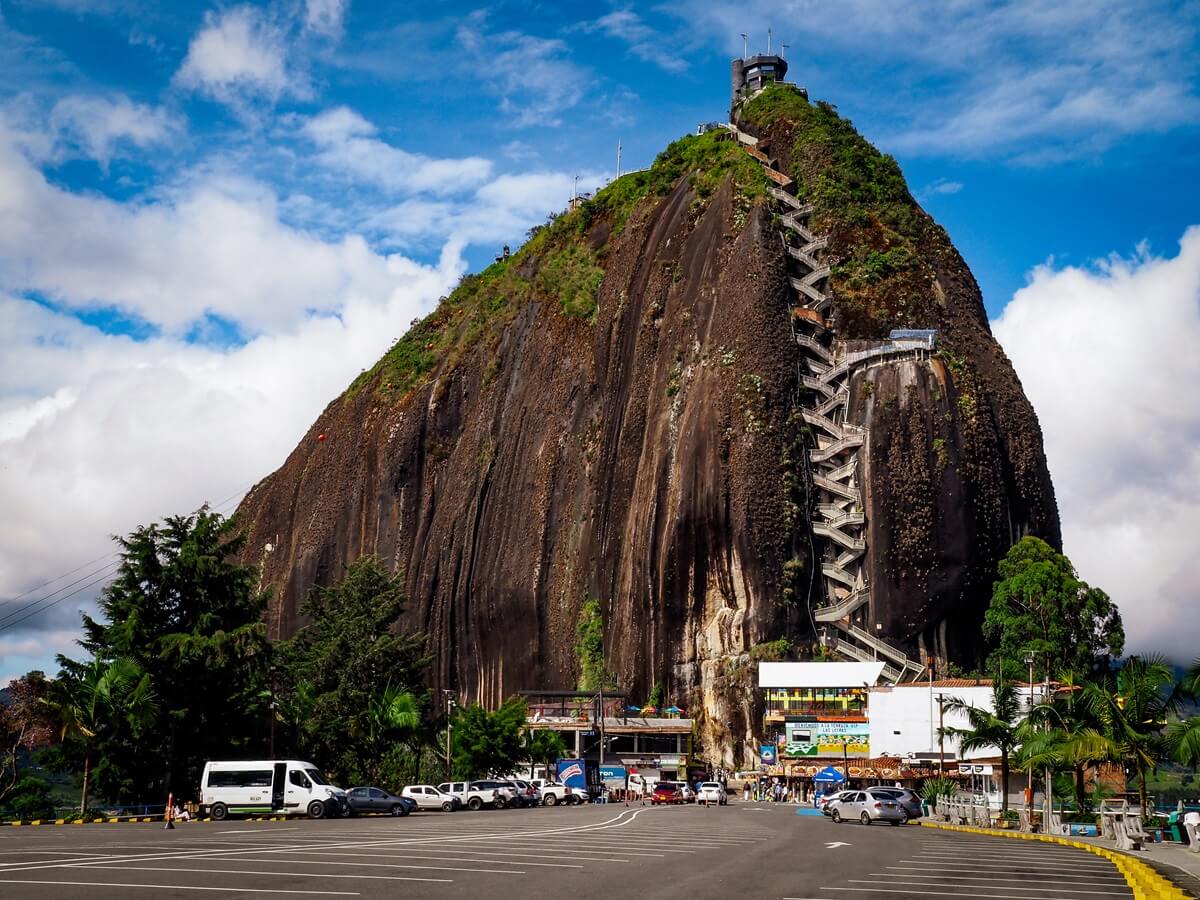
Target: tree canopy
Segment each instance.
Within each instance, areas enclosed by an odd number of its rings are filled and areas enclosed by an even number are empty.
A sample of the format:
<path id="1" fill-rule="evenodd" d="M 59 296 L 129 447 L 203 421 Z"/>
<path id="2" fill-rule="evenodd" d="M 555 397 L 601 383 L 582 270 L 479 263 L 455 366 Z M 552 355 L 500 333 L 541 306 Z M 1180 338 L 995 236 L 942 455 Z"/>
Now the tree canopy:
<path id="1" fill-rule="evenodd" d="M 527 758 L 526 747 L 522 732 L 527 712 L 525 701 L 518 696 L 506 700 L 496 711 L 489 711 L 476 703 L 458 709 L 452 721 L 453 730 L 452 757 L 454 778 L 470 779 L 511 774 L 518 763 Z"/>
<path id="2" fill-rule="evenodd" d="M 85 690 L 92 665 L 121 659 L 130 660 L 146 675 L 158 702 L 146 729 L 155 739 L 131 742 L 126 735 L 97 737 L 95 778 L 97 787 L 109 800 L 164 798 L 169 790 L 184 798 L 194 795 L 204 760 L 261 751 L 268 718 L 260 696 L 271 652 L 263 623 L 266 596 L 259 590 L 257 570 L 237 560 L 245 541 L 230 520 L 203 508 L 191 515 L 170 517 L 117 539 L 121 548 L 120 569 L 99 600 L 101 619 L 84 616 L 82 646 L 92 654 L 92 663 L 59 657 L 67 692 Z"/>
<path id="3" fill-rule="evenodd" d="M 314 588 L 300 610 L 309 622 L 293 638 L 280 644 L 276 691 L 278 707 L 295 712 L 294 750 L 321 761 L 335 775 L 354 781 L 378 774 L 391 739 L 408 739 L 418 727 L 429 702 L 421 677 L 428 662 L 422 636 L 396 630 L 407 604 L 402 575 L 390 572 L 378 557 L 365 556 L 350 564 L 343 579 L 334 585 Z"/>
<path id="4" fill-rule="evenodd" d="M 1031 651 L 1035 654 L 1035 678 L 1051 678 L 1063 669 L 1088 673 L 1105 671 L 1124 648 L 1125 636 L 1120 614 L 1108 595 L 1080 580 L 1070 560 L 1037 537 L 1026 536 L 1013 546 L 999 565 L 999 580 L 995 583 L 991 603 L 984 618 L 984 635 L 996 645 L 988 663 L 988 669 L 1011 681 L 1022 680 L 1024 653 Z"/>

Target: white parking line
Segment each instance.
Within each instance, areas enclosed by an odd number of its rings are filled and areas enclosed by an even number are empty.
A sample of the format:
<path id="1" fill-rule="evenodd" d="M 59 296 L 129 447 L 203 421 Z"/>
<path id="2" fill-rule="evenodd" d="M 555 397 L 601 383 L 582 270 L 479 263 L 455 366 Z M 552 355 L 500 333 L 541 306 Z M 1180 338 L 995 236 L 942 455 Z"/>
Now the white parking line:
<path id="1" fill-rule="evenodd" d="M 960 892 L 934 891 L 927 888 L 920 890 L 912 890 L 897 888 L 875 886 L 868 888 L 822 886 L 822 890 L 872 893 L 876 894 L 885 893 L 914 894 L 925 896 L 972 897 L 990 898 L 988 900 L 1032 900 L 1028 895 L 1020 894 L 979 893 L 976 889 L 966 893 Z M 1060 897 L 1043 897 L 1036 900 L 1076 900 L 1076 898 Z M 1124 896 L 1133 896 L 1127 891 Z"/>
<path id="2" fill-rule="evenodd" d="M 1010 880 L 1021 881 L 1029 881 L 1028 877 L 1005 878 L 998 874 L 973 876 L 955 874 L 960 870 L 948 869 L 937 869 L 924 866 L 886 866 L 889 870 L 911 870 L 919 872 L 945 872 L 950 873 L 953 880 L 965 880 L 1004 881 Z M 1123 877 L 1117 872 L 1110 876 L 1101 875 L 1074 877 L 1066 879 L 1059 877 L 1054 878 L 1055 883 L 1105 884 L 1110 883 L 1125 884 Z M 893 877 L 894 873 L 889 873 L 888 877 Z M 901 871 L 902 877 L 907 873 Z"/>
<path id="3" fill-rule="evenodd" d="M 105 888 L 125 888 L 180 891 L 188 890 L 251 894 L 293 894 L 316 896 L 360 896 L 360 892 L 287 889 L 275 889 L 232 887 L 192 886 L 173 884 L 149 884 L 114 882 L 102 882 L 0 879 L 0 884 L 9 884 L 100 887 Z"/>
<path id="4" fill-rule="evenodd" d="M 1034 892 L 1043 893 L 1052 890 L 1064 894 L 1110 895 L 1129 896 L 1129 890 L 1113 891 L 1099 891 L 1094 888 L 1084 890 L 1063 888 L 1057 883 L 1024 887 L 1005 885 L 997 885 L 998 889 L 1011 891 Z M 965 889 L 976 889 L 987 885 L 956 884 L 957 879 L 947 879 L 934 876 L 926 877 L 905 875 L 898 877 L 892 876 L 887 884 L 907 884 L 921 886 L 927 881 L 935 881 L 939 887 L 961 887 Z M 848 883 L 878 884 L 878 882 L 870 879 L 847 879 Z"/>
<path id="5" fill-rule="evenodd" d="M 1055 862 L 1037 863 L 1021 861 L 1014 861 L 1009 863 L 974 861 L 969 861 L 969 868 L 981 870 L 1012 870 L 1029 871 L 1033 870 L 1058 872 L 1069 871 L 1078 871 L 1083 873 L 1099 871 L 1114 871 L 1106 864 L 1082 864 L 1071 862 Z M 927 868 L 948 867 L 955 861 L 950 859 L 938 860 L 924 860 L 919 858 L 901 860 L 898 862 L 918 864 Z M 961 870 L 964 866 L 957 866 L 951 870 Z"/>
<path id="6" fill-rule="evenodd" d="M 499 858 L 466 858 L 455 855 L 432 855 L 438 851 L 426 850 L 411 851 L 407 854 L 391 854 L 317 851 L 307 851 L 308 856 L 337 857 L 397 858 L 416 858 L 424 860 L 444 860 L 464 862 L 476 862 L 495 863 L 507 861 L 504 856 L 519 856 L 523 854 L 506 854 Z M 526 866 L 566 868 L 585 868 L 582 864 L 555 863 L 525 860 L 513 860 L 513 865 L 518 864 Z M 618 862 L 628 862 L 628 860 L 611 860 Z M 371 865 L 367 863 L 355 863 L 359 865 Z M 241 857 L 229 857 L 233 859 L 241 859 Z M 421 854 L 415 857 L 411 854 Z"/>
<path id="7" fill-rule="evenodd" d="M 170 873 L 183 872 L 209 874 L 229 874 L 280 877 L 301 877 L 335 879 L 353 879 L 445 883 L 452 883 L 454 879 L 404 876 L 333 873 L 290 872 L 229 869 L 215 869 L 166 867 L 105 865 L 89 865 L 81 868 L 108 870 L 135 871 L 146 871 Z M 481 871 L 502 874 L 522 875 L 526 873 L 512 870 L 468 870 L 461 871 Z M 174 884 L 163 886 L 163 888 L 173 888 Z"/>

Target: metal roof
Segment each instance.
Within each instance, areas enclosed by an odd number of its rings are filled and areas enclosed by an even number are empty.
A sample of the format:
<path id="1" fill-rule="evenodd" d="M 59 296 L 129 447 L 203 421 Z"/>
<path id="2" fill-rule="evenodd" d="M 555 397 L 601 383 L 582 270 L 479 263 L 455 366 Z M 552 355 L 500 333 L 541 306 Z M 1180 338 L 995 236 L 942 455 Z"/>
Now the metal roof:
<path id="1" fill-rule="evenodd" d="M 758 669 L 758 683 L 760 688 L 862 687 L 875 685 L 879 680 L 885 664 L 881 662 L 760 662 Z"/>

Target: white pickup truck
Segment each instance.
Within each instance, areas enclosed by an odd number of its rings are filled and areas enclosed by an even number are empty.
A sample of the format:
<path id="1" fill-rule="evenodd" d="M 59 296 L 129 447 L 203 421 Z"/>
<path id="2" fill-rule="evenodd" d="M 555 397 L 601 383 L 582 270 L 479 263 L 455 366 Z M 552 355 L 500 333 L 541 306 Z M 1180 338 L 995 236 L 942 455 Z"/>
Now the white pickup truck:
<path id="1" fill-rule="evenodd" d="M 541 792 L 543 806 L 554 806 L 560 804 L 571 804 L 580 802 L 580 797 L 572 791 L 570 787 L 544 779 L 534 779 L 529 782 Z"/>

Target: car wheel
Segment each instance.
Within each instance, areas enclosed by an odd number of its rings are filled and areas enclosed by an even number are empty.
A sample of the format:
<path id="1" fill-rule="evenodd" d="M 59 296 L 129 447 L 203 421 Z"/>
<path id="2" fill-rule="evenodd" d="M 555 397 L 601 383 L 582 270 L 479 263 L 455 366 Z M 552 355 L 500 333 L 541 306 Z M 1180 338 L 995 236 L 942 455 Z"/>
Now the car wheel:
<path id="1" fill-rule="evenodd" d="M 907 824 L 909 821 L 909 816 L 907 811 L 901 810 L 901 818 L 894 824 Z"/>
<path id="2" fill-rule="evenodd" d="M 477 811 L 481 809 L 483 804 L 481 799 L 478 797 L 473 797 L 468 800 L 467 807 L 472 811 Z"/>
<path id="3" fill-rule="evenodd" d="M 494 801 L 494 805 L 496 809 L 501 810 L 505 808 L 507 804 L 504 798 L 500 797 L 496 797 Z"/>
<path id="4" fill-rule="evenodd" d="M 210 807 L 210 818 L 216 821 L 222 821 L 226 819 L 228 815 L 228 810 L 225 804 L 217 802 Z"/>
<path id="5" fill-rule="evenodd" d="M 441 808 L 445 812 L 450 812 L 454 810 L 454 805 L 452 801 L 447 801 L 442 804 Z"/>
<path id="6" fill-rule="evenodd" d="M 310 819 L 321 819 L 325 817 L 326 811 L 324 803 L 318 800 L 314 800 L 308 805 L 307 814 Z"/>
<path id="7" fill-rule="evenodd" d="M 841 817 L 840 812 L 835 808 L 830 815 L 833 822 L 837 823 L 841 823 Z"/>
<path id="8" fill-rule="evenodd" d="M 869 815 L 866 811 L 863 811 L 859 818 L 861 824 L 865 826 L 871 826 L 871 819 Z"/>
<path id="9" fill-rule="evenodd" d="M 403 815 L 404 809 L 403 805 L 398 803 L 393 805 L 390 809 L 390 814 L 394 817 L 398 817 Z"/>
<path id="10" fill-rule="evenodd" d="M 544 799 L 543 802 L 545 806 L 549 806 L 551 807 L 556 805 L 558 801 L 556 795 L 552 794 L 547 794 Z"/>

